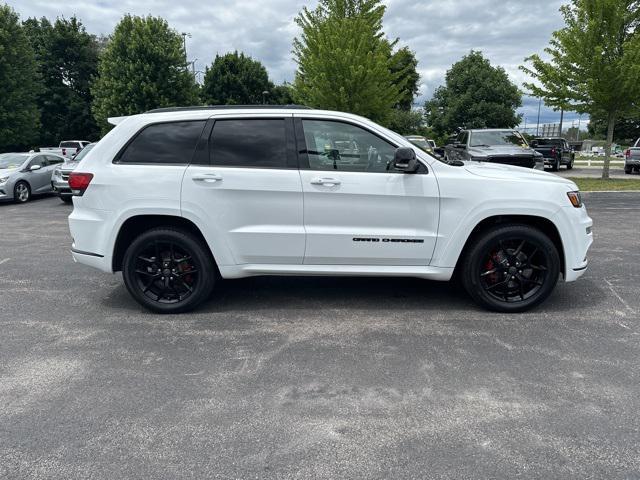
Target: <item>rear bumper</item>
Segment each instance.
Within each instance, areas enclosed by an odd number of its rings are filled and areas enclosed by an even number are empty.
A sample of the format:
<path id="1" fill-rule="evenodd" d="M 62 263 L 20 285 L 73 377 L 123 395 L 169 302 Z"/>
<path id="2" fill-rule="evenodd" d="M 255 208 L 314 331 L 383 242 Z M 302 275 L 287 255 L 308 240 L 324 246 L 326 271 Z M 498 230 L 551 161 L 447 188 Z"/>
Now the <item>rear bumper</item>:
<path id="1" fill-rule="evenodd" d="M 73 241 L 71 253 L 75 261 L 98 269 L 105 272 L 112 272 L 112 249 L 110 245 L 112 221 L 112 212 L 103 210 L 82 208 L 82 209 L 75 208 L 68 219 L 70 231 Z"/>

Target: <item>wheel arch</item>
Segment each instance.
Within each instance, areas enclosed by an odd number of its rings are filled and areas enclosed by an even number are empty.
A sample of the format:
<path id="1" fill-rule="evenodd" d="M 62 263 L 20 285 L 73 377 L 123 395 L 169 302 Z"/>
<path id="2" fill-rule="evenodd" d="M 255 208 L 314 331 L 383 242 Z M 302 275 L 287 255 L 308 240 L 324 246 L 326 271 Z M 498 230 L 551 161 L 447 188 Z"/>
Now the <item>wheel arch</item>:
<path id="1" fill-rule="evenodd" d="M 209 245 L 201 231 L 195 223 L 183 217 L 173 215 L 153 214 L 143 214 L 130 217 L 122 223 L 119 230 L 114 243 L 112 259 L 112 272 L 122 271 L 122 264 L 126 250 L 132 240 L 142 233 L 151 229 L 161 227 L 169 227 L 178 228 L 186 231 L 192 234 L 202 242 L 210 252 L 215 262 L 215 257 Z"/>
<path id="2" fill-rule="evenodd" d="M 504 215 L 495 215 L 485 218 L 478 223 L 469 234 L 461 251 L 455 266 L 453 275 L 456 276 L 460 270 L 460 265 L 464 258 L 466 253 L 475 239 L 490 228 L 499 225 L 525 225 L 533 227 L 539 230 L 549 237 L 554 244 L 560 257 L 560 270 L 564 278 L 566 271 L 565 253 L 561 235 L 555 224 L 547 218 L 533 215 L 522 215 L 506 214 Z"/>

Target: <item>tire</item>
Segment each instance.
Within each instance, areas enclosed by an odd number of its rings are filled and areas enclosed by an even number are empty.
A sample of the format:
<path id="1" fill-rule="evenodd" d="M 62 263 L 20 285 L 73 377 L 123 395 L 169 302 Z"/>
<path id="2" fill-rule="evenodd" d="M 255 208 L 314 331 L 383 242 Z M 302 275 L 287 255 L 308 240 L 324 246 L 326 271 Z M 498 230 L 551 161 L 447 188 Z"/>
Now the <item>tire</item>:
<path id="1" fill-rule="evenodd" d="M 574 158 L 571 158 L 570 162 L 569 162 L 566 167 L 568 171 L 569 170 L 573 169 L 574 165 Z"/>
<path id="2" fill-rule="evenodd" d="M 60 196 L 61 201 L 67 204 L 71 204 L 72 202 L 72 196 Z"/>
<path id="3" fill-rule="evenodd" d="M 624 167 L 625 174 L 631 174 L 633 169 L 630 167 L 625 166 L 625 169 Z"/>
<path id="4" fill-rule="evenodd" d="M 554 244 L 544 233 L 530 226 L 524 225 L 505 225 L 489 229 L 473 239 L 473 243 L 463 259 L 462 280 L 464 288 L 477 303 L 487 309 L 498 312 L 512 313 L 526 311 L 538 305 L 548 297 L 556 285 L 560 271 L 560 257 Z"/>
<path id="5" fill-rule="evenodd" d="M 194 309 L 210 296 L 216 281 L 217 271 L 214 260 L 208 249 L 198 238 L 184 231 L 168 227 L 163 227 L 146 231 L 134 239 L 124 255 L 122 270 L 125 286 L 134 299 L 144 307 L 156 313 L 181 313 Z"/>
<path id="6" fill-rule="evenodd" d="M 24 181 L 18 181 L 14 186 L 14 201 L 17 203 L 24 203 L 28 202 L 31 198 L 31 192 L 30 187 L 28 183 Z"/>

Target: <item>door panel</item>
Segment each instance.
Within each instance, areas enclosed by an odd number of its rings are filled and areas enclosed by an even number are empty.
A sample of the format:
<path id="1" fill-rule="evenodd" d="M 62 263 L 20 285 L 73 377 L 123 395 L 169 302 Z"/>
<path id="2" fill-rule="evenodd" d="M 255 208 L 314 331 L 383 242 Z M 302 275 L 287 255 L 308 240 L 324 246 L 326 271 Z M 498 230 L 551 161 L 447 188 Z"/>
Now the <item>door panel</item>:
<path id="1" fill-rule="evenodd" d="M 307 244 L 304 264 L 390 265 L 427 265 L 432 257 L 437 233 L 439 200 L 437 186 L 432 175 L 426 175 L 344 172 L 321 172 L 305 170 L 301 172 L 304 194 L 304 213 Z M 319 185 L 315 181 L 319 178 L 331 178 L 341 183 Z"/>
<path id="2" fill-rule="evenodd" d="M 27 177 L 31 187 L 31 191 L 34 193 L 42 193 L 51 190 L 50 180 L 52 171 L 48 169 L 46 159 L 44 155 L 37 155 L 30 163 L 28 168 L 34 165 L 39 165 L 42 167 L 38 170 L 28 172 Z"/>
<path id="3" fill-rule="evenodd" d="M 292 117 L 260 115 L 250 118 L 243 118 L 231 115 L 217 115 L 208 140 L 209 159 L 207 164 L 189 166 L 183 179 L 182 200 L 182 211 L 200 218 L 205 230 L 204 234 L 213 244 L 224 245 L 226 251 L 232 254 L 216 258 L 225 264 L 301 264 L 304 256 L 305 236 L 303 221 L 303 197 L 300 176 L 295 158 Z"/>
<path id="4" fill-rule="evenodd" d="M 182 199 L 182 209 L 191 211 L 203 219 L 206 237 L 223 241 L 232 253 L 236 264 L 258 263 L 267 264 L 301 264 L 304 256 L 305 234 L 303 224 L 302 189 L 298 170 L 289 169 L 228 168 L 193 165 L 188 167 L 183 180 Z"/>
<path id="5" fill-rule="evenodd" d="M 380 265 L 428 265 L 433 254 L 437 233 L 439 209 L 439 192 L 434 176 L 422 165 L 420 173 L 406 174 L 396 171 L 391 167 L 396 146 L 356 125 L 327 120 L 301 120 L 307 158 L 303 163 L 309 167 L 300 171 L 304 196 L 304 221 L 307 238 L 304 264 Z"/>

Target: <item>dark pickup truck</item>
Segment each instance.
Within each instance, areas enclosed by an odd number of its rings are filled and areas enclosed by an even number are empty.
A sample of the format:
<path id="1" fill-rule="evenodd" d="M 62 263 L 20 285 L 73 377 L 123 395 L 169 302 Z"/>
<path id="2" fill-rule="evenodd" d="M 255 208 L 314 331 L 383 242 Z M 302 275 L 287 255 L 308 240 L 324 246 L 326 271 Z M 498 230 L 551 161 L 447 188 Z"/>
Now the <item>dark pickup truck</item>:
<path id="1" fill-rule="evenodd" d="M 631 174 L 635 170 L 636 172 L 640 171 L 640 137 L 636 142 L 634 146 L 630 148 L 625 151 L 625 174 Z"/>
<path id="2" fill-rule="evenodd" d="M 544 166 L 550 166 L 552 171 L 558 171 L 561 165 L 566 165 L 567 169 L 572 169 L 575 158 L 575 154 L 573 150 L 568 144 L 564 138 L 558 137 L 541 137 L 535 138 L 531 141 L 531 147 L 544 156 Z"/>

